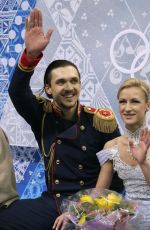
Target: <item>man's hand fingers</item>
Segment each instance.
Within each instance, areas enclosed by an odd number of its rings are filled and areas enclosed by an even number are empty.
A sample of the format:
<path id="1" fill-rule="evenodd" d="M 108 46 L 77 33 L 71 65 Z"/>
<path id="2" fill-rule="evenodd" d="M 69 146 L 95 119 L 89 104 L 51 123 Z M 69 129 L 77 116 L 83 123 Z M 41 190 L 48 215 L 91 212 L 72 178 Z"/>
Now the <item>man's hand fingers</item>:
<path id="1" fill-rule="evenodd" d="M 43 25 L 42 14 L 40 10 L 38 13 L 38 19 L 39 27 L 42 27 Z"/>
<path id="2" fill-rule="evenodd" d="M 58 217 L 55 221 L 53 227 L 53 229 L 58 230 L 59 230 L 62 225 L 63 227 L 63 225 L 65 221 L 64 216 L 62 215 Z"/>
<path id="3" fill-rule="evenodd" d="M 34 10 L 30 12 L 30 17 L 29 22 L 30 28 L 33 28 L 34 26 Z"/>
<path id="4" fill-rule="evenodd" d="M 46 35 L 47 40 L 49 41 L 53 32 L 53 29 L 49 29 Z"/>
<path id="5" fill-rule="evenodd" d="M 26 18 L 25 21 L 25 30 L 28 31 L 29 31 L 30 28 L 28 18 Z"/>

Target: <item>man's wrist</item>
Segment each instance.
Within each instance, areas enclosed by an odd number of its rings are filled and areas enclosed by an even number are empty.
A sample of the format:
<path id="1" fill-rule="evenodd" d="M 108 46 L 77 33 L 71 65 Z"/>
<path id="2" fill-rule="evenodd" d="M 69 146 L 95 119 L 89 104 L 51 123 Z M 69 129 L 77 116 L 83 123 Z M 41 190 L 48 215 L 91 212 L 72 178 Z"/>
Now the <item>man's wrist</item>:
<path id="1" fill-rule="evenodd" d="M 34 58 L 30 58 L 27 54 L 26 49 L 25 49 L 21 56 L 18 64 L 19 68 L 23 70 L 23 71 L 30 72 L 34 70 L 34 69 L 37 65 L 43 56 L 42 52 L 38 57 Z"/>

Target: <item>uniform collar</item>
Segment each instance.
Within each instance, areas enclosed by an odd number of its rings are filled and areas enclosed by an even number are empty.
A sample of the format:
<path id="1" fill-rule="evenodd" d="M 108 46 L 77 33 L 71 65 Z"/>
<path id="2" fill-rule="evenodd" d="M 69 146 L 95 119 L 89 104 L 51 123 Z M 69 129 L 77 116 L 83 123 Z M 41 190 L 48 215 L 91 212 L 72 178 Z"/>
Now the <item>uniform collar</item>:
<path id="1" fill-rule="evenodd" d="M 56 116 L 57 115 L 59 118 L 60 116 L 63 120 L 63 113 L 59 106 L 54 102 L 56 101 L 52 101 L 52 109 Z M 79 119 L 82 108 L 82 106 L 79 102 L 78 100 L 77 104 L 76 115 L 77 119 Z"/>

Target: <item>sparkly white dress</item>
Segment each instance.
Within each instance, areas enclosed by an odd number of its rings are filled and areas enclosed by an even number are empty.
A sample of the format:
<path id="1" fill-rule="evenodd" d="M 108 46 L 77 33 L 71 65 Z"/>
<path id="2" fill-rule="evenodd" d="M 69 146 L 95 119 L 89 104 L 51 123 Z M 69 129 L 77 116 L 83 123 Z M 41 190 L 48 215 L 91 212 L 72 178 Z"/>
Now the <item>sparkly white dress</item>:
<path id="1" fill-rule="evenodd" d="M 150 187 L 147 183 L 141 169 L 139 165 L 135 166 L 131 166 L 122 161 L 120 158 L 117 146 L 116 144 L 113 148 L 103 150 L 97 153 L 97 156 L 101 165 L 103 165 L 108 159 L 113 160 L 114 169 L 118 172 L 118 176 L 122 179 L 125 187 L 126 193 L 126 197 L 130 199 L 139 200 L 140 200 L 140 214 L 138 215 L 142 214 L 141 222 L 140 220 L 138 223 L 137 219 L 135 224 L 133 218 L 132 224 L 136 226 L 136 229 L 141 230 L 150 230 Z"/>

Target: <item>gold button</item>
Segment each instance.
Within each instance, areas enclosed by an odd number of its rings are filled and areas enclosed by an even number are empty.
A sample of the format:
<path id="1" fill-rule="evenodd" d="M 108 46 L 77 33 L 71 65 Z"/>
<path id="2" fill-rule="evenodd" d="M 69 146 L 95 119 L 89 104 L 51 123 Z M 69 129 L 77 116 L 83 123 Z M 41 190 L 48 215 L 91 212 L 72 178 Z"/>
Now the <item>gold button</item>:
<path id="1" fill-rule="evenodd" d="M 59 184 L 59 180 L 55 180 L 55 184 Z"/>
<path id="2" fill-rule="evenodd" d="M 85 151 L 86 151 L 86 146 L 82 146 L 82 150 Z"/>
<path id="3" fill-rule="evenodd" d="M 58 198 L 61 196 L 60 193 L 57 193 L 56 196 Z"/>
<path id="4" fill-rule="evenodd" d="M 83 125 L 81 125 L 80 128 L 81 131 L 85 130 L 85 126 Z"/>
<path id="5" fill-rule="evenodd" d="M 82 186 L 84 185 L 84 181 L 81 180 L 80 183 L 81 187 Z"/>
<path id="6" fill-rule="evenodd" d="M 60 160 L 56 160 L 56 164 L 59 165 L 60 164 Z"/>
<path id="7" fill-rule="evenodd" d="M 81 164 L 79 164 L 78 167 L 80 170 L 83 169 L 83 165 Z"/>
<path id="8" fill-rule="evenodd" d="M 62 141 L 58 139 L 57 142 L 57 144 L 61 144 L 62 142 Z"/>

